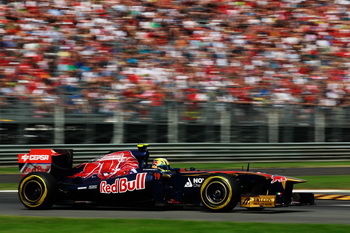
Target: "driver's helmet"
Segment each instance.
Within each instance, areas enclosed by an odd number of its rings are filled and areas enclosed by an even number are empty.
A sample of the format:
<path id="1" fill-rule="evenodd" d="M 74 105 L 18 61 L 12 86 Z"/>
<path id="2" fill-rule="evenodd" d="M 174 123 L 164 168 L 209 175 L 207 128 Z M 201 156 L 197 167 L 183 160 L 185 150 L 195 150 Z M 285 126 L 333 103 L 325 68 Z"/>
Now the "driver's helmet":
<path id="1" fill-rule="evenodd" d="M 168 159 L 162 158 L 158 158 L 154 159 L 152 164 L 152 168 L 156 169 L 157 168 L 163 171 L 166 170 L 170 170 L 170 165 L 168 161 L 166 160 Z"/>

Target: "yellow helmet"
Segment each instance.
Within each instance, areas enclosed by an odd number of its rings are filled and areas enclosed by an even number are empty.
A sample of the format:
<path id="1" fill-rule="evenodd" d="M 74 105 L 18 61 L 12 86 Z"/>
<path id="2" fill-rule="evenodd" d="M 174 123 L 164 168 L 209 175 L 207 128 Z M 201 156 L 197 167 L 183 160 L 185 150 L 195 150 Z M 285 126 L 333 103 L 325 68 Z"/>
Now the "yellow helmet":
<path id="1" fill-rule="evenodd" d="M 152 168 L 156 169 L 157 168 L 161 170 L 168 170 L 170 169 L 170 165 L 168 161 L 166 160 L 168 159 L 162 158 L 158 158 L 154 159 L 152 164 Z"/>

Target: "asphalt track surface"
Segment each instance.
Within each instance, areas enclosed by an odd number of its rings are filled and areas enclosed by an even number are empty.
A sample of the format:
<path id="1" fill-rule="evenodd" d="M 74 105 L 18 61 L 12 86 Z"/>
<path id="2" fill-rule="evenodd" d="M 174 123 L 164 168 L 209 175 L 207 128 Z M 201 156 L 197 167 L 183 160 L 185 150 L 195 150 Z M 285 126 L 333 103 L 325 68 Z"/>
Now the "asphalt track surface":
<path id="1" fill-rule="evenodd" d="M 131 219 L 159 219 L 176 220 L 217 221 L 242 222 L 294 223 L 336 224 L 350 224 L 350 201 L 322 200 L 317 200 L 316 205 L 294 206 L 268 209 L 257 211 L 253 211 L 238 207 L 227 213 L 212 213 L 199 208 L 169 209 L 131 209 L 95 207 L 80 209 L 64 206 L 55 206 L 48 210 L 28 210 L 20 203 L 16 192 L 0 192 L 0 215 L 31 216 L 54 217 L 59 217 L 100 218 Z"/>
<path id="2" fill-rule="evenodd" d="M 288 223 L 303 223 L 326 224 L 350 224 L 350 200 L 341 200 L 317 199 L 315 205 L 293 206 L 277 208 L 268 208 L 258 211 L 247 210 L 238 206 L 229 213 L 214 213 L 206 211 L 199 207 L 187 207 L 179 209 L 162 209 L 158 208 L 152 209 L 142 209 L 101 207 L 75 208 L 68 206 L 54 206 L 48 210 L 28 210 L 19 201 L 17 192 L 13 191 L 0 191 L 0 215 L 27 216 L 58 217 L 101 218 L 132 219 L 172 219 L 187 220 L 210 221 L 249 222 Z M 314 175 L 350 175 L 350 167 L 343 167 L 341 168 L 320 168 L 270 169 L 265 169 L 261 171 L 275 173 L 283 175 L 297 176 Z M 9 183 L 18 182 L 20 178 L 18 175 L 0 175 L 0 183 Z M 350 195 L 348 191 L 347 193 L 339 193 L 341 195 Z M 327 193 L 331 195 L 337 193 Z"/>

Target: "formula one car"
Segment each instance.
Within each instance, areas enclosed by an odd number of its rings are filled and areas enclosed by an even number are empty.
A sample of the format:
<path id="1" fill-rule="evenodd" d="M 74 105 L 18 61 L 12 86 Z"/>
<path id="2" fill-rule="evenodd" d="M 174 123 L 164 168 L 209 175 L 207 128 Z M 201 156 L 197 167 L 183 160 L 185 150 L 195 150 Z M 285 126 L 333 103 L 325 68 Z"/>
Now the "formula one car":
<path id="1" fill-rule="evenodd" d="M 211 211 L 231 211 L 239 202 L 241 207 L 245 207 L 249 209 L 262 209 L 266 207 L 279 207 L 297 204 L 314 204 L 314 195 L 310 193 L 293 193 L 293 184 L 305 182 L 305 180 L 289 177 L 249 171 L 203 171 L 192 168 L 188 169 L 171 168 L 167 160 L 163 158 L 156 159 L 150 164 L 148 144 L 138 145 L 138 150 L 130 150 L 111 152 L 73 168 L 73 150 L 67 149 L 32 149 L 28 154 L 19 154 L 18 159 L 20 171 L 23 177 L 19 184 L 18 191 L 20 201 L 29 209 L 46 209 L 54 205 L 74 205 L 78 203 L 102 206 L 139 206 L 143 205 L 162 206 L 202 206 Z"/>

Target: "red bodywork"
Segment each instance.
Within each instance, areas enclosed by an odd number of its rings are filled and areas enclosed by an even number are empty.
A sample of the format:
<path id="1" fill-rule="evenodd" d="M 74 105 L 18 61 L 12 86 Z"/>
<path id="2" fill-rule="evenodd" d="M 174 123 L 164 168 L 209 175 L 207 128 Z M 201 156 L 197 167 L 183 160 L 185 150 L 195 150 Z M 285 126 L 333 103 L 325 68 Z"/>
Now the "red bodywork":
<path id="1" fill-rule="evenodd" d="M 20 172 L 22 176 L 22 177 L 29 173 L 34 172 L 50 172 L 51 168 L 52 158 L 52 156 L 57 156 L 61 154 L 59 153 L 58 153 L 52 149 L 31 149 L 29 153 L 25 154 L 19 154 L 18 157 L 18 162 L 20 166 Z"/>
<path id="2" fill-rule="evenodd" d="M 88 178 L 95 175 L 101 179 L 105 179 L 112 178 L 123 175 L 127 175 L 133 172 L 139 167 L 139 163 L 133 154 L 129 151 L 120 151 L 107 154 L 100 158 L 93 161 L 81 164 L 76 168 L 80 171 L 69 177 L 72 178 L 79 177 L 84 178 Z M 21 175 L 24 176 L 31 172 L 45 172 L 49 173 L 52 167 L 53 156 L 54 157 L 62 154 L 52 149 L 31 149 L 29 153 L 25 154 L 18 154 L 18 162 L 21 166 Z"/>
<path id="3" fill-rule="evenodd" d="M 123 175 L 127 175 L 133 172 L 133 170 L 138 168 L 139 164 L 137 160 L 130 151 L 121 151 L 119 152 L 114 152 L 106 155 L 99 159 L 95 161 L 81 164 L 76 168 L 82 168 L 81 172 L 74 174 L 71 178 L 77 177 L 86 178 L 90 177 L 93 175 L 97 175 L 101 179 L 105 179 L 112 178 Z"/>

